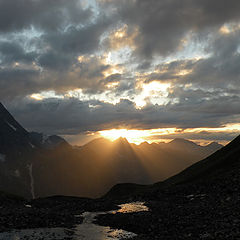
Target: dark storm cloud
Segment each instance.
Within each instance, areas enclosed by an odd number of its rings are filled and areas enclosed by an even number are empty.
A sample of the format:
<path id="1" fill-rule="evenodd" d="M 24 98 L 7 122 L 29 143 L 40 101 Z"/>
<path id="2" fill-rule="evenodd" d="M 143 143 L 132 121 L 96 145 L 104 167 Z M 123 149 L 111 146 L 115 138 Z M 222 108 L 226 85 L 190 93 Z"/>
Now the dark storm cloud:
<path id="1" fill-rule="evenodd" d="M 55 31 L 61 28 L 67 27 L 70 24 L 78 24 L 87 21 L 92 15 L 92 9 L 83 9 L 78 0 L 67 0 L 69 1 L 61 0 L 56 1 L 54 0 L 6 0 L 0 0 L 0 32 L 21 31 L 22 29 L 26 29 L 32 26 L 39 28 L 43 30 L 51 30 Z"/>
<path id="2" fill-rule="evenodd" d="M 0 84 L 2 88 L 0 90 L 0 99 L 6 98 L 10 99 L 16 97 L 47 90 L 64 91 L 79 88 L 87 89 L 91 92 L 97 92 L 104 89 L 105 85 L 103 71 L 110 68 L 98 58 L 91 55 L 100 49 L 100 43 L 102 34 L 108 29 L 112 23 L 112 19 L 107 19 L 102 13 L 101 16 L 94 16 L 93 9 L 89 8 L 83 9 L 80 0 L 58 1 L 53 0 L 47 1 L 34 0 L 4 1 L 0 1 L 0 36 L 3 40 L 0 41 Z M 86 56 L 80 64 L 78 61 L 78 56 Z"/>
<path id="3" fill-rule="evenodd" d="M 209 51 L 212 55 L 209 58 L 198 61 L 192 68 L 192 73 L 188 75 L 181 80 L 184 82 L 190 82 L 199 86 L 208 88 L 209 87 L 225 89 L 229 87 L 235 88 L 240 88 L 240 55 L 239 51 L 240 41 L 240 29 L 232 33 L 224 35 L 216 35 L 214 40 L 209 45 Z"/>
<path id="4" fill-rule="evenodd" d="M 40 72 L 34 70 L 30 70 L 26 69 L 25 70 L 19 69 L 1 69 L 0 67 L 0 100 L 8 99 L 9 100 L 19 95 L 23 96 L 35 90 L 40 83 L 38 82 L 40 79 Z"/>
<path id="5" fill-rule="evenodd" d="M 73 53 L 83 54 L 90 53 L 90 54 L 96 51 L 99 45 L 100 37 L 110 24 L 109 19 L 100 18 L 97 23 L 93 23 L 84 27 L 80 28 L 76 27 L 70 27 L 67 31 L 61 32 L 48 33 L 43 36 L 44 41 L 51 46 L 51 48 L 57 51 L 60 51 L 66 54 Z"/>
<path id="6" fill-rule="evenodd" d="M 0 41 L 0 58 L 2 61 L 2 63 L 9 64 L 20 61 L 26 63 L 32 62 L 35 58 L 36 56 L 37 55 L 33 52 L 26 53 L 22 47 L 21 45 L 20 45 L 16 42 L 4 41 Z"/>
<path id="7" fill-rule="evenodd" d="M 194 67 L 198 62 L 199 61 L 193 60 L 176 60 L 169 63 L 165 63 L 158 65 L 154 68 L 154 71 L 144 76 L 144 82 L 147 83 L 151 82 L 152 81 L 158 81 L 163 83 L 166 82 L 164 83 L 170 82 L 168 83 L 180 82 L 183 78 L 181 75 L 181 71 L 192 71 Z"/>
<path id="8" fill-rule="evenodd" d="M 98 101 L 82 101 L 72 98 L 70 99 L 50 99 L 42 101 L 36 101 L 27 99 L 9 103 L 7 106 L 16 118 L 27 128 L 31 130 L 40 131 L 52 134 L 73 135 L 88 131 L 97 131 L 105 129 L 119 128 L 127 128 L 148 129 L 166 127 L 175 127 L 184 129 L 194 127 L 218 127 L 228 122 L 230 116 L 234 123 L 234 117 L 240 116 L 240 112 L 237 103 L 229 109 L 225 111 L 220 109 L 213 112 L 209 110 L 221 105 L 216 101 L 210 105 L 207 101 L 197 110 L 193 111 L 195 104 L 174 104 L 163 107 L 159 106 L 148 105 L 142 109 L 136 109 L 134 103 L 128 100 L 123 100 L 115 105 Z M 226 102 L 226 106 L 240 100 L 238 99 L 226 98 L 217 100 Z"/>
<path id="9" fill-rule="evenodd" d="M 16 37 L 6 35 L 8 40 L 0 42 L 0 56 L 2 65 L 7 65 L 7 71 L 11 72 L 9 65 L 15 62 L 28 63 L 34 62 L 39 68 L 31 71 L 41 75 L 37 81 L 35 76 L 30 84 L 24 83 L 23 76 L 21 81 L 12 80 L 4 83 L 5 78 L 0 79 L 7 92 L 11 87 L 10 82 L 20 86 L 18 92 L 10 91 L 15 95 L 22 95 L 31 91 L 36 92 L 46 90 L 53 90 L 75 88 L 84 88 L 89 92 L 96 92 L 100 89 L 104 90 L 106 80 L 99 69 L 109 68 L 103 64 L 92 64 L 97 67 L 95 71 L 92 66 L 79 66 L 77 62 L 78 56 L 94 54 L 101 49 L 101 36 L 113 27 L 118 25 L 119 20 L 128 24 L 131 30 L 135 25 L 139 30 L 135 41 L 137 53 L 144 57 L 144 61 L 138 67 L 143 69 L 152 65 L 150 60 L 145 58 L 154 55 L 163 55 L 177 50 L 186 34 L 191 31 L 199 33 L 203 30 L 221 26 L 224 23 L 238 19 L 238 14 L 239 5 L 238 1 L 218 1 L 215 5 L 215 1 L 194 1 L 184 0 L 180 2 L 175 0 L 167 1 L 141 0 L 131 1 L 107 1 L 108 6 L 112 3 L 116 8 L 112 15 L 108 15 L 104 8 L 100 9 L 101 14 L 96 16 L 91 8 L 83 9 L 79 1 L 75 0 L 63 1 L 64 0 L 54 1 L 24 0 L 12 1 L 0 1 L 0 8 L 2 12 L 0 16 L 0 31 L 8 34 L 30 28 L 41 31 L 40 37 L 35 37 L 30 41 L 22 37 L 21 41 Z M 209 82 L 209 78 L 215 78 L 211 82 L 216 81 L 220 74 L 222 79 L 237 73 L 238 57 L 231 55 L 232 62 L 222 64 L 229 64 L 228 72 L 223 74 L 226 70 L 222 68 L 218 75 L 211 73 L 209 68 L 212 67 L 215 72 L 214 65 L 217 56 L 210 58 L 194 67 L 189 60 L 186 64 L 190 65 L 187 69 L 193 68 L 193 74 L 187 78 L 181 78 L 181 81 L 186 82 L 198 81 L 202 83 Z M 180 78 L 177 74 L 179 62 L 172 62 L 164 73 L 150 75 L 146 82 L 154 80 L 169 81 L 175 81 Z M 207 51 L 214 52 L 214 47 L 224 49 L 227 53 L 233 49 L 225 47 L 234 43 L 234 39 L 227 38 L 221 41 L 217 39 Z M 125 76 L 121 79 L 118 75 L 119 86 L 116 93 L 135 87 L 135 80 Z M 26 81 L 29 83 L 29 75 L 26 69 L 22 68 L 21 74 L 26 73 Z M 16 72 L 13 67 L 10 76 L 14 77 Z M 22 84 L 29 88 L 21 92 Z M 235 72 L 231 69 L 236 65 Z M 204 72 L 209 73 L 204 77 Z"/>
<path id="10" fill-rule="evenodd" d="M 94 131 L 101 130 L 101 128 L 111 127 L 115 124 L 118 125 L 125 124 L 125 120 L 134 121 L 137 117 L 137 111 L 134 107 L 133 103 L 124 100 L 115 106 L 111 104 L 103 103 L 99 101 L 87 101 L 83 102 L 73 98 L 64 100 L 58 99 L 50 99 L 40 102 L 28 100 L 15 102 L 8 106 L 11 110 L 11 111 L 27 128 L 50 133 L 67 134 L 77 134 L 86 131 Z M 34 120 L 29 121 L 34 116 Z M 125 114 L 129 112 L 128 116 Z M 27 118 L 25 114 L 29 115 Z"/>
<path id="11" fill-rule="evenodd" d="M 240 100 L 240 94 L 233 95 L 229 95 L 226 93 L 216 91 L 212 92 L 203 91 L 199 90 L 188 90 L 176 89 L 173 96 L 178 98 L 179 102 L 171 107 L 171 110 L 176 111 L 190 112 L 195 113 L 197 112 L 206 114 L 210 114 L 214 115 L 214 114 L 220 118 L 227 117 L 231 117 L 231 115 L 235 115 L 240 114 L 239 104 Z"/>
<path id="12" fill-rule="evenodd" d="M 97 92 L 101 92 L 105 90 L 105 85 L 109 83 L 109 81 L 105 81 L 105 77 L 103 72 L 110 69 L 110 65 L 102 63 L 101 59 L 93 57 L 89 57 L 69 67 L 69 72 L 65 70 L 66 67 L 63 63 L 62 69 L 59 69 L 59 71 L 42 70 L 31 66 L 31 69 L 22 69 L 17 67 L 9 68 L 0 68 L 0 100 L 8 99 L 12 99 L 18 96 L 23 97 L 32 93 L 37 93 L 43 91 L 54 90 L 58 93 L 66 93 L 66 91 L 71 90 L 78 88 L 82 88 L 86 92 L 90 94 L 96 94 Z M 117 82 L 120 79 L 113 76 Z"/>
<path id="13" fill-rule="evenodd" d="M 104 18 L 100 18 L 97 23 L 92 23 L 80 28 L 77 26 L 70 26 L 66 31 L 61 31 L 45 32 L 41 37 L 39 41 L 43 51 L 38 54 L 36 61 L 41 67 L 48 69 L 57 71 L 62 70 L 69 71 L 69 67 L 77 61 L 77 57 L 84 54 L 89 55 L 95 53 L 95 51 L 99 50 L 101 36 L 104 32 L 110 25 L 110 21 Z"/>
<path id="14" fill-rule="evenodd" d="M 76 60 L 72 55 L 68 55 L 62 54 L 53 50 L 54 51 L 49 51 L 45 53 L 40 55 L 37 59 L 38 64 L 42 67 L 47 70 L 64 71 L 68 71 L 69 69 Z"/>
<path id="15" fill-rule="evenodd" d="M 215 93 L 209 93 L 208 89 L 217 89 L 226 95 L 235 89 L 235 90 L 240 89 L 240 54 L 239 50 L 240 46 L 240 30 L 239 28 L 227 34 L 217 33 L 214 34 L 209 41 L 206 47 L 206 50 L 210 56 L 197 60 L 192 59 L 188 60 L 180 60 L 162 64 L 155 67 L 154 72 L 147 75 L 144 82 L 158 81 L 171 83 L 175 86 L 173 95 L 179 93 L 178 85 L 183 85 L 190 84 L 193 89 L 200 89 L 205 91 L 215 97 Z M 182 71 L 185 74 L 181 74 Z M 196 94 L 199 91 L 195 91 Z"/>
<path id="16" fill-rule="evenodd" d="M 111 3 L 115 8 L 123 22 L 131 25 L 135 25 L 139 32 L 135 39 L 136 49 L 136 53 L 145 58 L 150 58 L 154 55 L 158 55 L 159 54 L 165 56 L 179 49 L 182 45 L 187 33 L 203 33 L 202 37 L 209 32 L 212 32 L 215 28 L 219 28 L 222 24 L 234 21 L 239 20 L 240 16 L 239 14 L 240 2 L 236 0 L 184 0 L 180 1 L 176 0 L 163 0 L 159 1 L 155 0 L 132 0 L 118 1 L 115 0 L 111 1 L 100 1 L 108 5 Z"/>
<path id="17" fill-rule="evenodd" d="M 126 73 L 127 74 L 121 74 L 121 79 L 120 77 L 115 79 L 116 81 L 117 79 L 118 85 L 114 88 L 114 92 L 116 96 L 117 97 L 121 97 L 125 92 L 125 95 L 129 97 L 133 97 L 136 96 L 137 92 L 136 87 L 136 79 L 132 78 L 134 77 L 128 77 L 130 76 Z"/>

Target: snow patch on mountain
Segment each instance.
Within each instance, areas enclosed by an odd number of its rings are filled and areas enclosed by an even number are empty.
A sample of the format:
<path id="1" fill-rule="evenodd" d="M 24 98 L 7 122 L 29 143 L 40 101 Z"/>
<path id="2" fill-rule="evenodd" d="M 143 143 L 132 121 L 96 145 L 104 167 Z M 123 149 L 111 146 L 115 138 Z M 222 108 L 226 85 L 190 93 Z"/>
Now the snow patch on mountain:
<path id="1" fill-rule="evenodd" d="M 35 148 L 35 147 L 30 141 L 29 144 L 31 147 L 31 148 Z"/>
<path id="2" fill-rule="evenodd" d="M 28 166 L 28 167 L 30 179 L 30 187 L 32 198 L 35 199 L 34 184 L 33 169 L 33 164 L 32 163 L 26 166 Z"/>
<path id="3" fill-rule="evenodd" d="M 42 144 L 46 143 L 47 141 L 48 143 L 49 138 L 48 140 L 49 136 L 48 135 L 42 134 Z"/>
<path id="4" fill-rule="evenodd" d="M 17 128 L 15 127 L 7 121 L 5 122 L 15 131 L 17 131 Z"/>

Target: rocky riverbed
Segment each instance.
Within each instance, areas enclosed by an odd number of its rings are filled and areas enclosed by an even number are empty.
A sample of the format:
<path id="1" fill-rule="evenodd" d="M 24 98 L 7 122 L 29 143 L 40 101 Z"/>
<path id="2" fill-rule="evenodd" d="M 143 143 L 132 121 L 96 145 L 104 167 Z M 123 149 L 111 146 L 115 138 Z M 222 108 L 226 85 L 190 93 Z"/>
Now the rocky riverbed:
<path id="1" fill-rule="evenodd" d="M 61 227 L 70 228 L 77 224 L 82 223 L 83 217 L 80 216 L 83 212 L 88 211 L 107 211 L 119 208 L 116 205 L 108 201 L 94 200 L 81 198 L 69 197 L 61 197 L 56 196 L 51 198 L 39 199 L 31 201 L 27 201 L 19 199 L 9 198 L 2 198 L 0 201 L 0 207 L 1 211 L 0 218 L 0 232 L 4 232 L 8 231 L 12 229 L 20 229 L 43 228 L 50 228 Z"/>
<path id="2" fill-rule="evenodd" d="M 102 231 L 103 230 L 111 237 L 108 239 L 120 239 L 120 237 L 130 238 L 134 240 L 173 239 L 240 239 L 240 211 L 239 176 L 232 174 L 231 185 L 228 178 L 223 178 L 216 184 L 210 181 L 187 185 L 161 190 L 156 188 L 139 195 L 133 196 L 127 200 L 130 204 L 120 205 L 125 202 L 115 199 L 106 199 L 94 200 L 77 198 L 61 197 L 57 197 L 35 200 L 31 202 L 19 201 L 1 202 L 0 230 L 5 233 L 14 229 L 28 229 L 43 228 L 42 232 L 46 232 L 44 239 L 74 239 L 78 240 L 85 239 L 95 239 L 104 240 L 108 238 L 102 238 Z M 97 229 L 101 234 L 94 236 L 97 238 L 84 238 L 85 233 L 91 231 L 91 226 L 83 224 L 90 220 L 98 226 Z M 144 201 L 145 205 L 141 203 L 143 208 L 139 210 L 131 207 L 131 202 Z M 42 239 L 37 231 L 33 231 L 31 236 L 36 236 L 31 238 L 22 237 L 17 239 Z M 113 229 L 122 229 L 114 232 Z M 76 238 L 76 232 L 80 237 Z M 63 236 L 64 234 L 65 238 L 57 238 Z M 67 229 L 71 231 L 62 231 Z M 9 239 L 0 237 L 0 239 Z"/>
<path id="3" fill-rule="evenodd" d="M 80 240 L 84 239 L 99 240 L 112 240 L 129 239 L 138 235 L 119 228 L 112 228 L 108 226 L 101 226 L 94 222 L 97 216 L 108 214 L 113 215 L 119 213 L 123 214 L 137 212 L 148 211 L 148 207 L 145 206 L 144 203 L 136 202 L 118 205 L 111 204 L 106 201 L 74 198 L 58 197 L 52 197 L 54 198 L 40 199 L 28 203 L 23 201 L 11 202 L 9 205 L 5 204 L 3 217 L 2 218 L 2 226 L 0 234 L 0 240 L 20 240 L 24 239 L 39 240 L 60 240 L 69 239 Z M 16 215 L 14 211 L 10 211 L 14 209 L 16 212 Z"/>
<path id="4" fill-rule="evenodd" d="M 239 177 L 237 173 L 232 172 L 231 177 L 223 177 L 217 181 L 206 181 L 195 184 L 185 185 L 163 190 L 156 189 L 141 196 L 135 196 L 132 201 L 138 200 L 145 201 L 149 208 L 149 212 L 142 212 L 125 214 L 119 213 L 112 215 L 104 215 L 98 216 L 97 223 L 101 225 L 107 225 L 115 228 L 119 228 L 136 233 L 138 236 L 133 239 L 139 240 L 143 239 L 147 240 L 160 239 L 166 240 L 181 239 L 240 239 L 240 184 Z"/>

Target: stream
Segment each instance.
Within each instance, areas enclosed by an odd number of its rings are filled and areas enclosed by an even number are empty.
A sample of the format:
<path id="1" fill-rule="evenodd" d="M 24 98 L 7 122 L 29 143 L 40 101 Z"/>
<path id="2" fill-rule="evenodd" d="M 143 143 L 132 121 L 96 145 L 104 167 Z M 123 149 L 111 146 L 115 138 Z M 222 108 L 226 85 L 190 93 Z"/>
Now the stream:
<path id="1" fill-rule="evenodd" d="M 100 226 L 93 223 L 96 217 L 103 214 L 129 213 L 145 211 L 148 211 L 148 207 L 145 206 L 143 202 L 134 202 L 130 203 L 119 205 L 120 209 L 111 211 L 103 212 L 85 212 L 81 215 L 76 215 L 76 217 L 83 217 L 83 223 L 76 225 L 73 229 L 61 228 L 43 228 L 33 229 L 17 230 L 13 230 L 9 232 L 0 233 L 0 240 L 25 240 L 29 239 L 34 240 L 62 240 L 66 239 L 71 240 L 112 240 L 129 239 L 133 237 L 138 236 L 134 233 L 129 232 L 119 229 L 113 229 L 109 227 Z"/>

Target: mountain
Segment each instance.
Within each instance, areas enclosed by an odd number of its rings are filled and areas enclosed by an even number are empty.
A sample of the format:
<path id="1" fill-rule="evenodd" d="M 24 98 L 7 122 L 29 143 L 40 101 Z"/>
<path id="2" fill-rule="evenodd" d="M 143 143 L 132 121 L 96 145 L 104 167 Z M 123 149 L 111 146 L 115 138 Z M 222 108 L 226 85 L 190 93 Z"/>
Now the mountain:
<path id="1" fill-rule="evenodd" d="M 71 228 L 75 229 L 76 224 L 87 223 L 80 217 L 75 217 L 77 213 L 85 213 L 87 217 L 94 212 L 94 224 L 105 226 L 109 228 L 123 230 L 137 234 L 133 239 L 142 239 L 146 240 L 161 239 L 239 239 L 239 214 L 240 208 L 239 204 L 240 178 L 239 172 L 240 168 L 240 135 L 226 146 L 220 149 L 215 153 L 167 180 L 153 185 L 124 184 L 113 187 L 105 198 L 96 199 L 78 198 L 57 196 L 38 199 L 28 202 L 5 193 L 0 193 L 0 202 L 2 213 L 0 230 L 5 232 L 9 229 L 50 228 L 63 228 L 71 233 Z M 98 154 L 101 146 L 106 144 L 114 153 L 124 153 L 123 158 L 127 154 L 134 156 L 131 149 L 136 147 L 122 138 L 112 143 L 104 139 L 97 139 L 82 147 L 87 155 L 89 151 Z M 152 144 L 142 143 L 141 147 L 159 148 L 158 144 Z M 124 211 L 111 211 L 120 205 Z M 106 158 L 110 152 L 106 149 L 102 149 Z M 139 205 L 144 207 L 144 211 L 139 210 Z M 181 140 L 186 144 L 193 144 Z M 44 236 L 40 229 L 40 236 Z M 26 234 L 26 238 L 32 237 Z M 64 150 L 68 151 L 67 145 Z M 42 151 L 49 151 L 47 148 Z M 93 231 L 91 236 L 95 236 Z"/>
<path id="2" fill-rule="evenodd" d="M 213 142 L 205 146 L 205 149 L 208 149 L 210 151 L 215 152 L 223 147 L 222 145 L 216 142 Z"/>
<path id="3" fill-rule="evenodd" d="M 135 239 L 142 239 L 146 240 L 159 239 L 236 239 L 240 236 L 239 227 L 239 215 L 240 209 L 239 205 L 240 177 L 239 173 L 240 169 L 240 135 L 227 145 L 203 160 L 194 164 L 180 173 L 162 182 L 151 185 L 123 184 L 114 186 L 103 199 L 107 201 L 116 202 L 144 202 L 149 209 L 149 212 L 134 213 L 128 214 L 121 213 L 115 214 L 102 215 L 97 218 L 97 223 L 103 226 L 107 226 L 117 229 L 121 229 L 135 233 L 138 235 Z"/>
<path id="4" fill-rule="evenodd" d="M 202 146 L 195 143 L 191 141 L 185 139 L 179 138 L 177 138 L 173 140 L 166 144 L 162 143 L 160 145 L 165 148 L 169 149 L 173 149 L 175 151 L 190 152 L 194 152 L 195 150 L 197 154 L 202 153 L 202 157 L 203 156 L 209 155 L 222 148 L 224 146 L 216 142 L 212 142 L 209 144 L 205 146 Z"/>
<path id="5" fill-rule="evenodd" d="M 35 156 L 34 160 L 35 192 L 36 196 L 63 195 L 71 195 L 89 197 L 97 197 L 101 196 L 109 190 L 114 185 L 121 182 L 138 182 L 151 183 L 151 182 L 146 171 L 140 163 L 138 158 L 131 146 L 126 139 L 119 139 L 114 142 L 109 141 L 105 139 L 97 139 L 83 146 L 79 149 L 71 147 L 63 146 L 53 149 L 42 150 Z"/>
<path id="6" fill-rule="evenodd" d="M 1 154 L 12 154 L 13 150 L 18 151 L 26 151 L 34 147 L 30 139 L 29 134 L 13 117 L 0 102 L 0 150 Z"/>
<path id="7" fill-rule="evenodd" d="M 29 135 L 32 143 L 36 146 L 40 148 L 45 148 L 49 149 L 50 148 L 54 148 L 60 145 L 66 145 L 70 146 L 68 142 L 60 136 L 54 135 L 49 136 L 42 133 L 34 132 L 30 132 Z"/>
<path id="8" fill-rule="evenodd" d="M 208 150 L 204 151 L 203 147 L 187 141 L 190 146 L 195 146 L 184 152 L 181 147 L 175 149 L 167 144 L 163 147 L 162 145 L 145 143 L 140 145 L 130 144 L 125 138 L 120 138 L 113 142 L 102 138 L 98 138 L 79 148 L 76 148 L 64 142 L 51 148 L 47 147 L 44 148 L 40 146 L 37 150 L 34 156 L 33 164 L 34 188 L 34 195 L 37 197 L 44 197 L 54 195 L 71 195 L 85 197 L 100 197 L 116 184 L 130 182 L 128 183 L 149 184 L 164 180 L 169 177 L 198 161 L 210 154 Z"/>
<path id="9" fill-rule="evenodd" d="M 198 145 L 191 141 L 189 141 L 185 139 L 179 138 L 175 138 L 175 139 L 169 142 L 168 145 L 169 146 L 173 148 L 185 148 L 198 147 Z"/>
<path id="10" fill-rule="evenodd" d="M 0 109 L 0 189 L 1 190 L 20 195 L 28 198 L 43 197 L 54 195 L 68 195 L 86 197 L 100 197 L 116 184 L 130 182 L 128 183 L 149 184 L 164 180 L 209 155 L 222 146 L 215 144 L 204 147 L 198 145 L 190 141 L 182 139 L 176 139 L 169 143 L 155 144 L 143 143 L 139 145 L 131 144 L 124 138 L 120 138 L 113 142 L 102 138 L 96 139 L 79 148 L 73 147 L 62 138 L 55 135 L 51 136 L 47 136 L 41 133 L 26 131 L 1 104 Z"/>
<path id="11" fill-rule="evenodd" d="M 58 136 L 46 136 L 46 137 L 42 134 L 34 132 L 30 133 L 21 126 L 0 102 L 0 189 L 5 191 L 29 198 L 33 196 L 32 190 L 33 186 L 32 182 L 33 180 L 33 173 L 35 166 L 33 166 L 34 159 L 38 153 L 44 149 L 53 149 L 65 145 L 70 146 L 64 139 Z"/>
<path id="12" fill-rule="evenodd" d="M 165 181 L 164 183 L 168 185 L 176 184 L 180 184 L 189 182 L 202 181 L 204 178 L 204 181 L 218 177 L 222 177 L 227 174 L 228 171 L 239 169 L 240 165 L 240 136 L 236 138 L 226 146 L 216 152 L 210 156 L 186 169 L 180 173 Z"/>
<path id="13" fill-rule="evenodd" d="M 177 138 L 168 143 L 162 143 L 158 144 L 154 143 L 152 144 L 144 143 L 138 146 L 134 146 L 138 155 L 143 163 L 148 167 L 152 177 L 153 182 L 161 181 L 170 177 L 176 174 L 184 169 L 189 166 L 203 159 L 222 147 L 222 145 L 212 148 L 208 146 L 201 146 L 191 141 L 185 139 L 181 139 Z"/>
<path id="14" fill-rule="evenodd" d="M 200 185 L 203 188 L 212 184 L 219 189 L 221 185 L 231 184 L 233 185 L 229 187 L 235 188 L 234 187 L 239 178 L 238 175 L 240 167 L 240 135 L 223 148 L 222 147 L 212 154 L 206 158 L 202 160 L 197 162 L 179 173 L 163 181 L 150 185 L 128 184 L 125 183 L 116 185 L 104 196 L 107 198 L 113 198 L 126 199 L 132 196 L 145 194 L 154 196 L 157 194 L 154 192 L 159 192 L 163 191 L 167 189 L 175 189 L 177 188 L 182 189 L 191 188 L 190 186 Z M 218 144 L 214 143 L 209 145 L 215 149 L 215 147 L 220 147 Z M 181 144 L 192 144 L 185 141 L 180 140 Z M 205 148 L 209 148 L 208 144 Z M 173 140 L 174 144 L 177 142 Z M 172 145 L 172 142 L 169 144 Z"/>
<path id="15" fill-rule="evenodd" d="M 30 138 L 29 134 L 13 117 L 0 102 L 0 189 L 23 196 L 30 197 L 29 193 L 30 183 L 29 169 L 28 168 L 30 161 L 30 155 L 32 154 L 35 147 Z"/>

